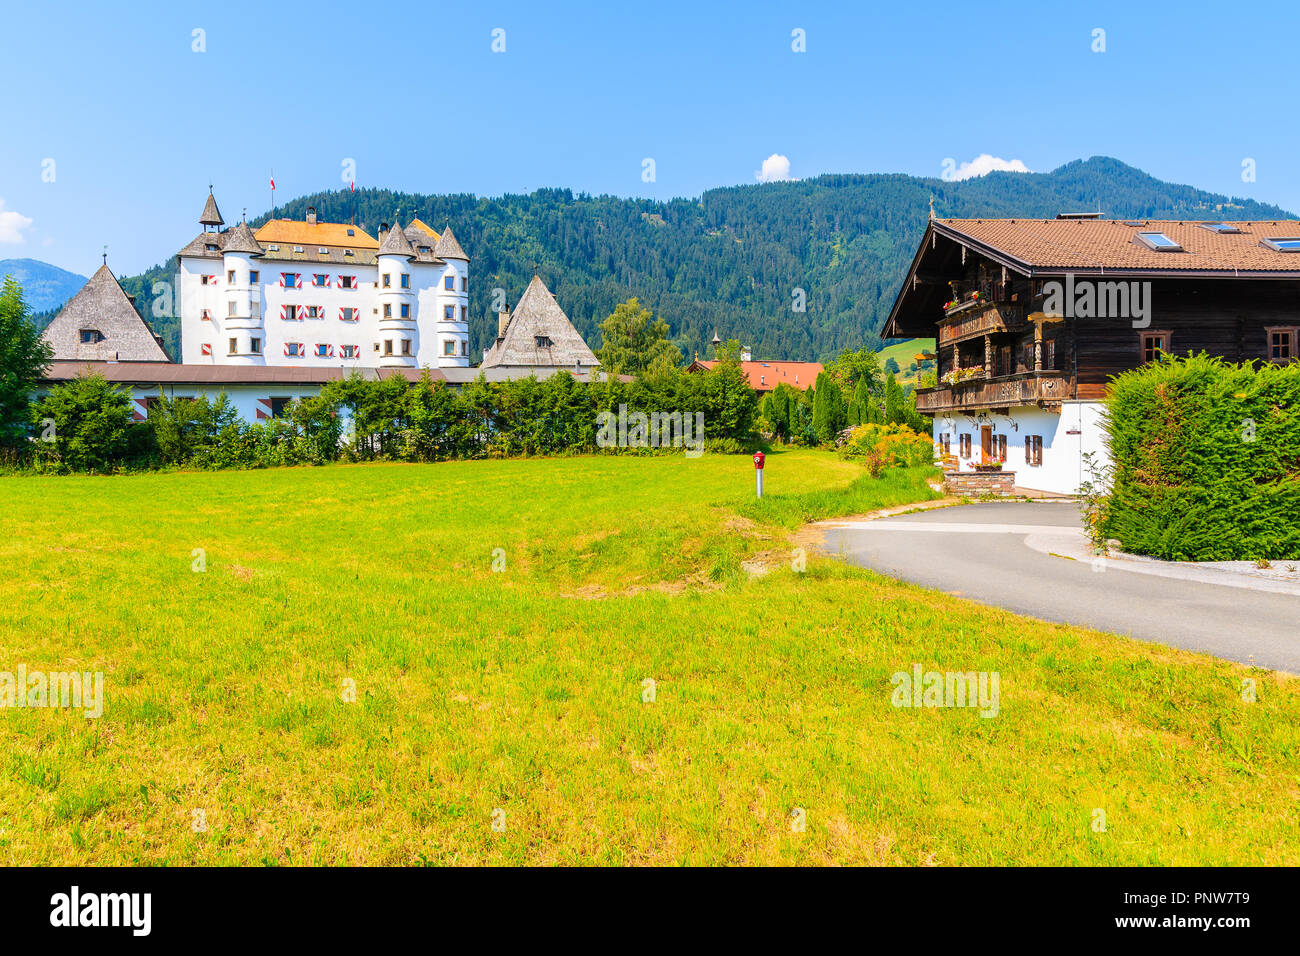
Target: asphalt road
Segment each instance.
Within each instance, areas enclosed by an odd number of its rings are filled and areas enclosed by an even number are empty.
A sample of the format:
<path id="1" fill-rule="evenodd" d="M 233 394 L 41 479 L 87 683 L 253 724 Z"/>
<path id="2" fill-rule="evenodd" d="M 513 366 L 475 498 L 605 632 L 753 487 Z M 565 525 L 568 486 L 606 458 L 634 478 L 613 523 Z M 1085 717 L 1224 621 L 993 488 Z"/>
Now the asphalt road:
<path id="1" fill-rule="evenodd" d="M 1025 538 L 1077 533 L 1080 523 L 1078 506 L 1071 502 L 1000 502 L 942 508 L 826 531 L 826 549 L 852 563 L 903 580 L 1045 620 L 1074 624 L 1274 669 L 1300 673 L 1300 596 L 1136 573 L 1111 566 L 1097 572 L 1089 562 L 1062 558 L 1029 548 Z"/>

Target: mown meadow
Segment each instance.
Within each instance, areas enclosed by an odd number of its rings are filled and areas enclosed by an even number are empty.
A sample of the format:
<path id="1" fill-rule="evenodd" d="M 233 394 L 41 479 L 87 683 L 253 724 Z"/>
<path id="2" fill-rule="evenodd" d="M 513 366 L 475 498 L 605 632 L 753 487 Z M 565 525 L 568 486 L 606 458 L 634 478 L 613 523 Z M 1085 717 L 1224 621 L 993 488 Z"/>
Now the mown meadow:
<path id="1" fill-rule="evenodd" d="M 808 519 L 931 498 L 925 469 L 867 478 L 860 466 L 814 450 L 769 455 L 764 502 L 753 502 L 753 468 L 747 456 L 586 457 L 81 477 L 0 477 L 0 670 L 103 670 L 106 704 L 99 720 L 68 709 L 0 709 L 0 862 L 11 864 L 1101 864 L 1300 864 L 1300 690 L 1295 679 L 1129 639 L 1031 620 L 900 583 L 811 554 L 802 565 L 787 534 Z M 971 709 L 894 709 L 890 676 L 917 663 L 934 670 L 998 671 L 1001 706 L 992 720 Z M 1256 701 L 1242 699 L 1245 678 L 1255 680 Z"/>

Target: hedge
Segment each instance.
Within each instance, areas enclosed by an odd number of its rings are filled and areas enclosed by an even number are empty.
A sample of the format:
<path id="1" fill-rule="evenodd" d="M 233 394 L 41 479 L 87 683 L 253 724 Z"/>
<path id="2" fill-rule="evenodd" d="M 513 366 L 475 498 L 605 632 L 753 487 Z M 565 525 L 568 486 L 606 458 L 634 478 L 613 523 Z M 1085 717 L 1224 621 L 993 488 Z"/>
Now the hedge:
<path id="1" fill-rule="evenodd" d="M 1102 537 L 1118 539 L 1124 550 L 1178 561 L 1300 559 L 1300 364 L 1233 364 L 1203 354 L 1181 358 L 1169 357 L 1117 376 L 1111 383 L 1103 420 L 1109 434 L 1109 493 L 1098 503 L 1097 520 Z"/>

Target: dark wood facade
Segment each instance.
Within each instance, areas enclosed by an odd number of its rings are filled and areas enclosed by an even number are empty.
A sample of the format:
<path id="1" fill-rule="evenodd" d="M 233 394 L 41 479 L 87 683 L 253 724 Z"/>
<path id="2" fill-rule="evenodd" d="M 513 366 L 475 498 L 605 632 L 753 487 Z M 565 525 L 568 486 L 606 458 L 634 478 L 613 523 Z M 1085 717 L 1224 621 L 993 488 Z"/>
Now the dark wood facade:
<path id="1" fill-rule="evenodd" d="M 1176 354 L 1203 351 L 1235 362 L 1277 360 L 1278 341 L 1290 337 L 1281 360 L 1295 360 L 1300 319 L 1300 279 L 1166 274 L 1127 274 L 1111 271 L 1075 276 L 1075 283 L 1149 283 L 1145 318 L 1052 317 L 1044 316 L 1045 284 L 1064 281 L 1065 275 L 1014 267 L 935 229 L 931 224 L 883 333 L 886 338 L 935 337 L 939 385 L 917 390 L 917 409 L 929 414 L 1033 405 L 1058 409 L 1061 401 L 1103 399 L 1111 377 L 1148 361 L 1158 348 Z"/>

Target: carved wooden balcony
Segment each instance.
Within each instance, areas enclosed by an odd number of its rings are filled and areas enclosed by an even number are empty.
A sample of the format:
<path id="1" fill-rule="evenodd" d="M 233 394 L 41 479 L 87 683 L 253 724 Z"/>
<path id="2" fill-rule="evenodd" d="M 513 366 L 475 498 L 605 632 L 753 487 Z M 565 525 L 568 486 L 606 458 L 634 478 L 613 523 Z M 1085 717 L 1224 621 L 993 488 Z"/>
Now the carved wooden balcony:
<path id="1" fill-rule="evenodd" d="M 986 335 L 1002 332 L 1017 331 L 1025 327 L 1026 321 L 1023 308 L 1012 303 L 989 301 L 975 304 L 968 308 L 946 315 L 938 324 L 938 346 L 943 347 Z"/>
<path id="2" fill-rule="evenodd" d="M 1055 406 L 1069 396 L 1069 381 L 1059 370 L 1038 372 L 1025 372 L 988 379 L 982 378 L 956 384 L 920 389 L 916 393 L 916 407 L 919 412 L 932 415 L 945 412 L 1031 405 Z"/>

